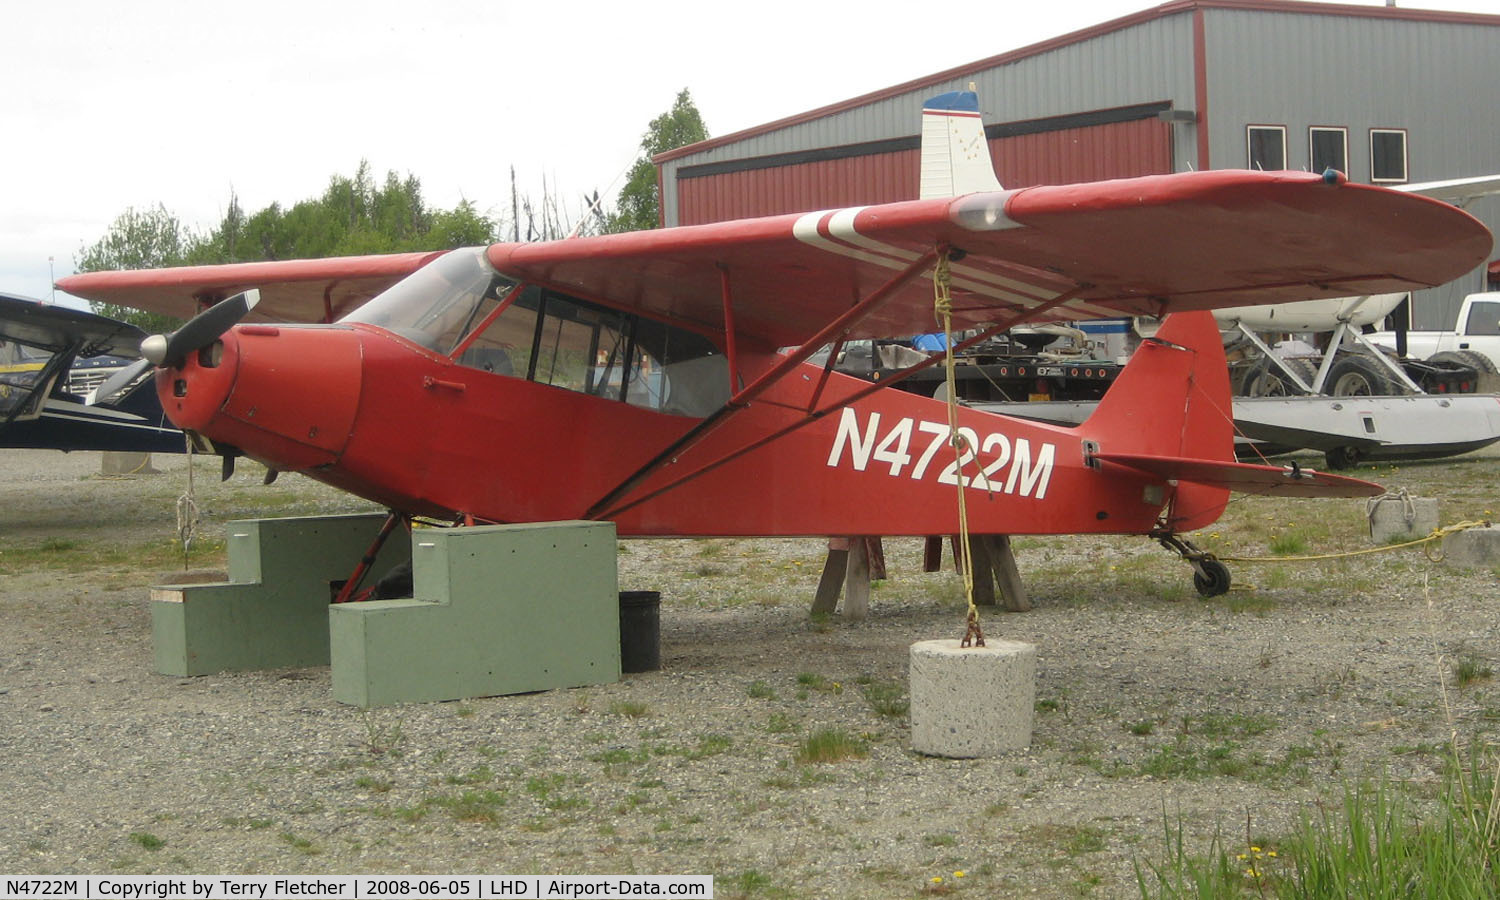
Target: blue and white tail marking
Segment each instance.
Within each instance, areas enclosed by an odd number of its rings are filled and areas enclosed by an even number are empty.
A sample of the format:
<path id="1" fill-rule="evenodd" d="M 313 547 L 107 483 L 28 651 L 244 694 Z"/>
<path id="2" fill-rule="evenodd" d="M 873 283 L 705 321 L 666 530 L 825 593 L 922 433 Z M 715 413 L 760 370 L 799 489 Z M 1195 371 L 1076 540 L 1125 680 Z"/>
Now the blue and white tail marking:
<path id="1" fill-rule="evenodd" d="M 994 171 L 979 109 L 977 94 L 973 91 L 954 91 L 929 99 L 924 106 L 922 116 L 920 199 L 951 197 L 982 191 L 999 191 L 1003 189 Z"/>

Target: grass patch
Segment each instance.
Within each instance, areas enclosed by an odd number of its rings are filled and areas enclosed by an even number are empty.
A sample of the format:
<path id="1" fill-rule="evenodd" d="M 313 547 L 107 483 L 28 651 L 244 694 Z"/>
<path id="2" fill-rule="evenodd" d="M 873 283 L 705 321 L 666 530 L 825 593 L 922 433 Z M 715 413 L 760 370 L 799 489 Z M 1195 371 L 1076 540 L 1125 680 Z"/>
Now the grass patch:
<path id="1" fill-rule="evenodd" d="M 160 850 L 166 845 L 166 841 L 149 832 L 132 832 L 129 836 L 129 840 L 148 851 L 155 852 Z"/>
<path id="2" fill-rule="evenodd" d="M 316 855 L 322 852 L 312 841 L 290 832 L 282 832 L 278 837 L 298 852 L 305 855 Z"/>
<path id="3" fill-rule="evenodd" d="M 810 691 L 840 695 L 844 692 L 844 684 L 840 681 L 829 679 L 821 674 L 809 672 L 802 672 L 795 677 L 798 690 L 796 695 L 799 700 L 806 700 Z"/>
<path id="4" fill-rule="evenodd" d="M 1273 535 L 1269 543 L 1270 552 L 1276 556 L 1295 556 L 1307 554 L 1310 545 L 1307 535 L 1299 530 L 1292 530 Z"/>
<path id="5" fill-rule="evenodd" d="M 1247 838 L 1247 846 L 1231 850 L 1217 832 L 1203 855 L 1187 851 L 1182 822 L 1164 818 L 1164 845 L 1160 862 L 1135 862 L 1139 894 L 1146 898 L 1237 898 L 1250 896 L 1340 900 L 1351 897 L 1374 900 L 1415 897 L 1464 899 L 1500 897 L 1500 801 L 1500 757 L 1476 741 L 1466 754 L 1451 746 L 1437 810 L 1417 809 L 1413 787 L 1398 782 L 1364 779 L 1345 785 L 1341 800 L 1305 811 L 1291 834 L 1275 847 Z"/>
<path id="6" fill-rule="evenodd" d="M 801 763 L 809 764 L 820 763 L 832 763 L 854 758 L 866 758 L 869 754 L 869 744 L 842 731 L 834 729 L 823 729 L 805 738 L 799 745 L 796 752 L 796 760 Z"/>
<path id="7" fill-rule="evenodd" d="M 431 806 L 443 809 L 459 821 L 487 824 L 498 824 L 500 820 L 500 810 L 506 805 L 507 797 L 501 792 L 490 790 L 463 791 L 459 794 L 432 798 L 424 802 Z"/>
<path id="8" fill-rule="evenodd" d="M 862 687 L 862 694 L 873 711 L 879 716 L 889 718 L 900 718 L 906 716 L 911 705 L 903 686 L 898 682 L 870 682 Z"/>
<path id="9" fill-rule="evenodd" d="M 1493 669 L 1487 661 L 1480 657 L 1470 654 L 1453 661 L 1453 675 L 1457 684 L 1461 687 L 1469 685 L 1477 681 L 1493 678 Z"/>

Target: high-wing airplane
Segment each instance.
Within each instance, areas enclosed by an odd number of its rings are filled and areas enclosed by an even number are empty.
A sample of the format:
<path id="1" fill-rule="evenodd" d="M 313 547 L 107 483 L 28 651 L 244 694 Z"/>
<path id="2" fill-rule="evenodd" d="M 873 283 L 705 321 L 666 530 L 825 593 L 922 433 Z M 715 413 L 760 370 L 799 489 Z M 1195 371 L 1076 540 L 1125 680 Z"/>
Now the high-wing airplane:
<path id="1" fill-rule="evenodd" d="M 19 296 L 0 294 L 0 447 L 72 450 L 103 450 L 147 452 L 182 452 L 185 448 L 182 432 L 166 420 L 154 390 L 129 390 L 126 384 L 109 403 L 90 404 L 68 384 L 70 371 L 78 361 L 110 355 L 137 357 L 144 333 L 134 326 L 92 313 L 46 304 Z"/>
<path id="2" fill-rule="evenodd" d="M 937 97 L 925 110 L 922 200 L 532 244 L 505 243 L 438 254 L 76 275 L 58 282 L 72 294 L 179 315 L 243 289 L 259 289 L 209 307 L 180 331 L 144 342 L 164 408 L 177 425 L 280 470 L 295 470 L 406 513 L 467 523 L 584 519 L 613 520 L 622 536 L 932 535 L 958 532 L 955 493 L 964 490 L 972 534 L 1128 533 L 1153 536 L 1190 557 L 1202 593 L 1226 590 L 1228 571 L 1177 536 L 1216 521 L 1231 489 L 1301 496 L 1354 496 L 1380 492 L 1370 483 L 1298 469 L 1233 462 L 1228 375 L 1210 308 L 1381 292 L 1448 281 L 1484 260 L 1492 239 L 1480 222 L 1447 204 L 1309 173 L 1212 171 L 1003 191 L 994 178 L 973 93 Z M 933 331 L 935 295 L 950 295 L 953 328 L 979 328 L 976 340 L 1023 323 L 1171 313 L 1086 422 L 1070 429 L 958 407 L 956 445 L 945 403 L 887 388 L 913 369 L 873 385 L 806 361 L 826 343 Z M 340 307 L 409 274 L 335 322 Z M 279 318 L 332 324 L 269 324 L 267 309 Z"/>

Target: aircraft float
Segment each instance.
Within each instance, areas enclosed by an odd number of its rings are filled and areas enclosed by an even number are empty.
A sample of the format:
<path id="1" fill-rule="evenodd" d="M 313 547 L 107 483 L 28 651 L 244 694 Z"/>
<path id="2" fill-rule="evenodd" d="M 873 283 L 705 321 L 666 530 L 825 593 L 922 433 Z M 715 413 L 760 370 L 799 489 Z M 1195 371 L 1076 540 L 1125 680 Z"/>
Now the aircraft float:
<path id="1" fill-rule="evenodd" d="M 1493 243 L 1483 224 L 1447 203 L 1349 182 L 1339 173 L 1214 171 L 1004 190 L 994 177 L 973 92 L 951 92 L 924 108 L 923 197 L 913 201 L 528 244 L 502 243 L 450 252 L 82 274 L 57 283 L 80 297 L 195 318 L 177 332 L 149 337 L 142 346 L 168 417 L 224 454 L 242 453 L 277 471 L 297 471 L 403 513 L 456 523 L 608 519 L 622 536 L 930 535 L 959 533 L 955 494 L 964 492 L 971 534 L 1135 534 L 1149 536 L 1188 556 L 1200 593 L 1227 590 L 1228 570 L 1179 536 L 1217 520 L 1232 490 L 1299 496 L 1358 496 L 1380 493 L 1379 485 L 1299 468 L 1237 463 L 1233 459 L 1230 387 L 1213 308 L 1372 294 L 1445 283 L 1483 262 Z M 1021 324 L 1137 315 L 1166 316 L 1085 423 L 1069 428 L 959 407 L 889 387 L 936 357 L 872 385 L 807 360 L 825 344 L 934 331 L 934 296 L 946 297 L 953 330 L 976 329 L 972 342 Z"/>

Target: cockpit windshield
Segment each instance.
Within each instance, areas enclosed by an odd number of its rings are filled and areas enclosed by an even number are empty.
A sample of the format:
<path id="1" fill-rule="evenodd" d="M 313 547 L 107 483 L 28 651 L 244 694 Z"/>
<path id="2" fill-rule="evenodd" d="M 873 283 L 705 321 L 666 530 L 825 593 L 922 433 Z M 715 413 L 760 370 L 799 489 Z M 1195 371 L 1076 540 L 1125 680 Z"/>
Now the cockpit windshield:
<path id="1" fill-rule="evenodd" d="M 483 246 L 455 250 L 431 262 L 343 318 L 340 322 L 358 322 L 378 326 L 439 353 L 450 354 L 468 333 L 492 311 L 515 286 L 515 282 L 495 272 L 486 259 Z"/>

